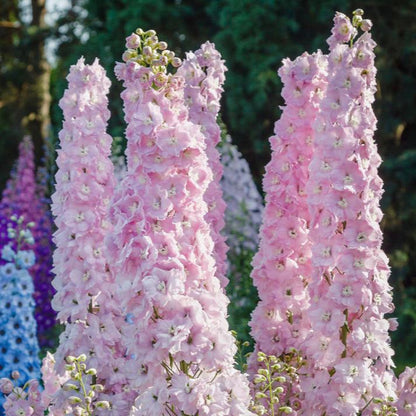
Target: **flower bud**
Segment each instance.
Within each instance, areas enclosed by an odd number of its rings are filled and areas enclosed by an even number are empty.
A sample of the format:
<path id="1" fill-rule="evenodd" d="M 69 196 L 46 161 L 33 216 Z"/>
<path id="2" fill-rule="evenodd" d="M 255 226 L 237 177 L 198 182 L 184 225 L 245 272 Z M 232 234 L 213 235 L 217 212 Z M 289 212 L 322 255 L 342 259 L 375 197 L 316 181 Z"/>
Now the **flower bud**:
<path id="1" fill-rule="evenodd" d="M 1 392 L 6 395 L 10 394 L 12 392 L 13 388 L 13 384 L 11 380 L 7 378 L 1 378 L 0 381 L 0 392 Z"/>
<path id="2" fill-rule="evenodd" d="M 77 404 L 82 402 L 81 398 L 80 398 L 76 396 L 70 396 L 68 399 L 68 400 L 70 403 L 71 404 Z"/>
<path id="3" fill-rule="evenodd" d="M 258 384 L 262 382 L 266 381 L 266 377 L 262 376 L 263 375 L 259 375 L 255 377 L 254 380 L 254 384 Z"/>
<path id="4" fill-rule="evenodd" d="M 76 359 L 76 357 L 72 356 L 67 356 L 65 359 L 65 361 L 69 364 L 73 363 Z"/>
<path id="5" fill-rule="evenodd" d="M 293 412 L 293 409 L 291 407 L 287 406 L 283 406 L 279 408 L 279 412 L 282 412 L 286 414 L 289 414 Z"/>
<path id="6" fill-rule="evenodd" d="M 20 375 L 19 371 L 16 370 L 12 372 L 11 375 L 12 379 L 16 380 L 19 379 Z"/>
<path id="7" fill-rule="evenodd" d="M 78 391 L 79 389 L 80 388 L 76 385 L 71 383 L 65 383 L 62 387 L 63 390 L 65 391 L 69 391 L 73 390 Z"/>
<path id="8" fill-rule="evenodd" d="M 141 42 L 141 40 L 140 36 L 134 33 L 133 32 L 126 40 L 126 48 L 131 49 L 136 49 L 140 46 Z"/>
<path id="9" fill-rule="evenodd" d="M 372 26 L 372 24 L 371 20 L 367 19 L 363 19 L 361 23 L 361 29 L 366 32 L 371 30 Z"/>
<path id="10" fill-rule="evenodd" d="M 362 18 L 360 15 L 356 15 L 354 16 L 353 16 L 352 20 L 353 26 L 358 27 L 359 27 L 363 19 Z"/>
<path id="11" fill-rule="evenodd" d="M 73 409 L 73 415 L 76 416 L 81 416 L 85 415 L 85 413 L 84 409 L 78 406 Z"/>
<path id="12" fill-rule="evenodd" d="M 148 57 L 152 56 L 153 54 L 152 48 L 149 46 L 145 46 L 142 51 L 143 55 L 144 55 Z"/>
<path id="13" fill-rule="evenodd" d="M 88 357 L 84 354 L 82 354 L 78 356 L 77 360 L 81 362 L 85 362 L 87 358 Z"/>
<path id="14" fill-rule="evenodd" d="M 85 374 L 88 375 L 96 376 L 95 375 L 97 374 L 97 370 L 95 368 L 91 368 L 87 370 L 86 370 Z"/>
<path id="15" fill-rule="evenodd" d="M 131 49 L 127 49 L 127 50 L 123 52 L 122 56 L 122 60 L 125 62 L 126 62 L 136 57 L 137 57 L 137 52 L 135 50 Z"/>
<path id="16" fill-rule="evenodd" d="M 353 13 L 354 16 L 362 16 L 364 13 L 363 9 L 357 8 L 359 9 L 354 10 Z"/>
<path id="17" fill-rule="evenodd" d="M 180 58 L 176 57 L 174 57 L 171 62 L 172 66 L 176 68 L 177 67 L 181 66 L 182 62 Z"/>
<path id="18" fill-rule="evenodd" d="M 95 385 L 91 385 L 92 390 L 99 392 L 105 391 L 104 390 L 104 386 L 101 384 L 93 384 Z"/>
<path id="19" fill-rule="evenodd" d="M 107 401 L 100 401 L 96 402 L 95 406 L 98 408 L 106 409 L 110 409 L 110 403 Z"/>

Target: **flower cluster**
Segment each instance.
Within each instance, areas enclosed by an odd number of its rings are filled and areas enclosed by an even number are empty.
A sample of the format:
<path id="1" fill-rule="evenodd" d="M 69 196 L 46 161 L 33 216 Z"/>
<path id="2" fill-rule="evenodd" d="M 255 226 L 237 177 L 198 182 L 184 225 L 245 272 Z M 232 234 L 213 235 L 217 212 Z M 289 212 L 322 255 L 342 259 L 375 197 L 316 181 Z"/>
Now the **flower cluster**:
<path id="1" fill-rule="evenodd" d="M 208 207 L 208 211 L 205 218 L 210 227 L 212 237 L 214 244 L 214 257 L 217 269 L 217 276 L 224 288 L 228 282 L 225 276 L 227 267 L 226 256 L 227 246 L 221 232 L 224 226 L 224 213 L 227 206 L 222 198 L 222 190 L 220 182 L 223 173 L 223 169 L 220 159 L 220 154 L 216 147 L 221 140 L 221 131 L 217 119 L 220 108 L 220 101 L 223 90 L 222 86 L 225 80 L 225 75 L 226 68 L 220 54 L 212 43 L 206 42 L 196 51 L 187 53 L 186 58 L 178 69 L 177 74 L 185 79 L 184 98 L 189 111 L 189 120 L 199 127 L 205 138 L 206 152 L 208 159 L 208 163 L 214 177 L 209 183 L 204 195 L 204 199 Z"/>
<path id="2" fill-rule="evenodd" d="M 95 414 L 97 409 L 110 409 L 110 403 L 105 400 L 96 400 L 97 394 L 105 389 L 103 385 L 93 382 L 93 378 L 96 378 L 98 372 L 93 368 L 87 368 L 85 362 L 87 358 L 85 354 L 81 354 L 79 357 L 70 356 L 66 357 L 66 370 L 70 375 L 70 379 L 62 385 L 62 389 L 71 393 L 68 399 L 69 404 L 74 408 L 71 409 L 73 416 L 91 416 Z"/>
<path id="3" fill-rule="evenodd" d="M 304 362 L 298 351 L 294 350 L 289 353 L 277 357 L 273 355 L 268 356 L 260 351 L 257 355 L 257 361 L 259 364 L 259 368 L 252 381 L 253 385 L 254 399 L 252 406 L 257 415 L 264 415 L 277 416 L 287 414 L 293 414 L 301 405 L 300 399 L 299 379 L 299 372 Z"/>
<path id="4" fill-rule="evenodd" d="M 247 379 L 233 368 L 234 338 L 228 330 L 226 315 L 227 300 L 216 274 L 214 257 L 214 245 L 205 216 L 208 210 L 204 195 L 213 176 L 205 152 L 205 138 L 198 125 L 191 122 L 184 96 L 185 79 L 179 75 L 173 75 L 167 72 L 168 58 L 171 54 L 152 31 L 144 32 L 140 29 L 127 39 L 128 53 L 124 54 L 125 63 L 117 64 L 116 75 L 123 81 L 125 89 L 122 94 L 127 125 L 127 171 L 111 204 L 111 217 L 114 227 L 108 241 L 110 259 L 118 288 L 117 299 L 125 317 L 124 325 L 120 328 L 127 361 L 120 369 L 120 377 L 128 377 L 130 389 L 135 393 L 134 407 L 131 415 L 137 415 L 248 415 L 249 393 Z M 132 45 L 137 45 L 137 51 L 131 51 Z M 112 403 L 115 408 L 118 404 L 116 399 Z"/>
<path id="5" fill-rule="evenodd" d="M 2 248 L 1 257 L 6 263 L 0 266 L 0 302 L 2 306 L 0 310 L 0 376 L 10 378 L 14 371 L 19 371 L 19 384 L 23 385 L 30 379 L 37 379 L 40 375 L 39 348 L 36 336 L 36 323 L 34 319 L 33 282 L 29 270 L 33 266 L 35 259 L 33 251 L 21 249 L 21 245 L 33 242 L 33 238 L 30 231 L 22 228 L 23 218 L 12 216 L 11 221 L 15 224 L 15 228 L 9 228 L 9 238 L 13 241 L 16 248 L 10 243 Z"/>
<path id="6" fill-rule="evenodd" d="M 20 375 L 19 371 L 13 371 L 11 378 L 4 378 L 0 379 L 0 392 L 8 396 L 3 406 L 6 416 L 12 416 L 19 415 L 26 416 L 44 416 L 44 408 L 40 391 L 39 381 L 34 379 L 29 379 L 26 383 L 22 384 L 19 381 Z M 0 414 L 3 415 L 2 409 L 0 409 Z M 18 384 L 22 386 L 20 388 Z"/>
<path id="7" fill-rule="evenodd" d="M 41 347 L 49 345 L 48 332 L 55 324 L 55 313 L 51 306 L 51 299 L 54 291 L 51 284 L 52 276 L 52 255 L 53 245 L 51 241 L 52 235 L 52 221 L 49 206 L 49 202 L 46 197 L 47 191 L 45 184 L 40 181 L 36 181 L 35 175 L 34 154 L 33 144 L 30 137 L 25 137 L 19 145 L 19 155 L 16 168 L 12 173 L 2 196 L 0 207 L 1 214 L 0 227 L 0 247 L 10 243 L 7 233 L 7 228 L 14 225 L 7 220 L 13 214 L 24 217 L 24 224 L 31 222 L 35 223 L 31 230 L 34 238 L 33 248 L 37 261 L 30 270 L 34 282 L 35 318 L 37 322 L 39 343 Z"/>
<path id="8" fill-rule="evenodd" d="M 54 271 L 56 275 L 52 283 L 57 291 L 53 299 L 53 305 L 61 322 L 66 323 L 66 327 L 60 338 L 60 343 L 55 355 L 56 364 L 54 372 L 63 376 L 65 368 L 65 357 L 69 355 L 81 355 L 85 350 L 89 367 L 100 368 L 100 376 L 105 380 L 109 374 L 113 374 L 117 357 L 115 352 L 117 335 L 116 323 L 117 313 L 112 298 L 114 290 L 113 279 L 107 259 L 104 239 L 111 228 L 107 218 L 108 205 L 114 188 L 113 167 L 110 158 L 112 138 L 106 133 L 106 125 L 110 114 L 107 108 L 107 94 L 111 84 L 97 60 L 91 65 L 86 65 L 81 58 L 77 64 L 71 67 L 68 77 L 69 85 L 60 102 L 65 117 L 63 128 L 59 134 L 61 147 L 58 151 L 56 181 L 56 191 L 52 197 L 52 208 L 57 228 L 54 237 L 56 248 L 54 255 Z M 52 401 L 52 407 L 59 410 L 64 398 L 68 399 L 68 392 L 62 389 Z"/>
<path id="9" fill-rule="evenodd" d="M 333 414 L 351 415 L 362 414 L 383 414 L 395 398 L 392 352 L 388 332 L 392 325 L 383 315 L 392 311 L 392 298 L 387 280 L 389 273 L 387 258 L 381 249 L 382 237 L 379 224 L 382 216 L 379 203 L 382 192 L 382 181 L 376 171 L 381 162 L 373 137 L 376 120 L 371 106 L 376 88 L 373 50 L 376 45 L 367 31 L 353 43 L 361 19 L 351 21 L 339 12 L 335 18 L 335 26 L 329 39 L 330 51 L 328 59 L 328 84 L 314 128 L 316 132 L 314 153 L 310 166 L 310 174 L 307 191 L 311 215 L 310 234 L 312 245 L 313 274 L 309 287 L 311 297 L 310 316 L 312 332 L 307 344 L 307 354 L 312 378 L 305 383 L 306 405 L 310 415 Z M 367 30 L 369 25 L 364 23 L 362 29 Z M 361 16 L 362 11 L 358 10 L 355 14 Z"/>
<path id="10" fill-rule="evenodd" d="M 253 280 L 259 292 L 260 301 L 253 313 L 250 325 L 252 329 L 251 333 L 256 343 L 255 352 L 260 351 L 268 355 L 280 356 L 294 349 L 303 350 L 303 344 L 309 333 L 310 326 L 306 314 L 309 304 L 309 296 L 305 287 L 309 283 L 311 275 L 311 245 L 308 228 L 310 220 L 305 189 L 308 178 L 308 168 L 313 152 L 313 142 L 314 134 L 310 121 L 318 113 L 321 96 L 326 84 L 326 58 L 319 52 L 312 55 L 304 54 L 293 61 L 285 59 L 279 73 L 284 84 L 283 93 L 286 103 L 282 116 L 275 124 L 275 135 L 270 138 L 272 149 L 272 158 L 267 166 L 263 184 L 266 195 L 266 203 L 263 222 L 260 231 L 260 247 L 253 260 Z M 253 374 L 258 364 L 254 353 L 249 362 L 249 368 Z"/>

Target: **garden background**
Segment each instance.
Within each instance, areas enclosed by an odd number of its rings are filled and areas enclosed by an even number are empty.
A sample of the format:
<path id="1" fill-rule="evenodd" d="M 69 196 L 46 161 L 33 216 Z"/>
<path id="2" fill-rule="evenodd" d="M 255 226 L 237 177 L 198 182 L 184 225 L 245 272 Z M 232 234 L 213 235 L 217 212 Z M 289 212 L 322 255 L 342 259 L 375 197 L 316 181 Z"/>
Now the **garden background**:
<path id="1" fill-rule="evenodd" d="M 122 137 L 125 128 L 120 97 L 121 83 L 115 80 L 113 69 L 116 60 L 120 62 L 126 36 L 139 27 L 155 30 L 181 58 L 187 50 L 194 50 L 207 40 L 213 41 L 225 60 L 228 68 L 221 117 L 233 139 L 249 163 L 259 190 L 264 168 L 270 157 L 268 137 L 272 134 L 274 121 L 278 119 L 282 102 L 280 81 L 276 73 L 283 57 L 295 58 L 304 51 L 327 50 L 325 39 L 330 31 L 335 10 L 349 14 L 359 6 L 374 24 L 373 35 L 377 43 L 378 92 L 375 105 L 378 127 L 375 137 L 384 161 L 380 173 L 385 183 L 385 193 L 382 200 L 384 241 L 383 247 L 389 257 L 392 270 L 390 282 L 394 289 L 395 315 L 399 320 L 399 329 L 392 334 L 398 369 L 416 364 L 416 191 L 416 5 L 413 0 L 400 0 L 393 3 L 388 0 L 316 0 L 312 1 L 300 0 L 285 1 L 273 0 L 133 0 L 84 0 L 58 1 L 61 10 L 56 19 L 48 21 L 45 0 L 20 1 L 16 0 L 1 0 L 0 9 L 0 189 L 3 189 L 17 155 L 18 145 L 25 133 L 33 137 L 38 164 L 44 157 L 52 173 L 56 138 L 62 124 L 62 113 L 57 104 L 67 84 L 65 78 L 71 65 L 83 54 L 89 64 L 97 56 L 113 82 L 110 97 L 112 114 L 109 133 L 114 137 Z M 230 309 L 232 323 L 241 333 L 251 306 L 255 305 L 255 298 L 245 309 Z M 232 280 L 228 292 L 234 291 Z"/>

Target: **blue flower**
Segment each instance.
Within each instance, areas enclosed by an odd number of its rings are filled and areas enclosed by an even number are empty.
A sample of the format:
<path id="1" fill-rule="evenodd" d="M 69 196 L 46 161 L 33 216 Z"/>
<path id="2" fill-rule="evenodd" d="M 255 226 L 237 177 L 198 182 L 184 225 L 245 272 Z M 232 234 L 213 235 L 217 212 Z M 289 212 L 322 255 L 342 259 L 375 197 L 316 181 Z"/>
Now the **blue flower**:
<path id="1" fill-rule="evenodd" d="M 16 254 L 12 247 L 11 248 L 11 244 L 7 244 L 7 245 L 3 247 L 1 255 L 2 259 L 5 260 L 9 262 L 13 262 L 15 258 Z"/>
<path id="2" fill-rule="evenodd" d="M 16 260 L 16 262 L 17 266 L 21 268 L 27 269 L 31 267 L 35 264 L 35 256 L 33 250 L 22 250 L 17 253 L 15 260 Z"/>
<path id="3" fill-rule="evenodd" d="M 32 378 L 39 378 L 40 372 L 39 347 L 36 335 L 36 322 L 33 315 L 35 303 L 32 296 L 34 288 L 32 279 L 27 269 L 34 263 L 34 255 L 32 251 L 19 251 L 13 261 L 0 267 L 0 377 L 10 377 L 11 371 L 18 370 L 21 375 L 19 379 L 19 386 Z"/>
<path id="4" fill-rule="evenodd" d="M 2 276 L 6 278 L 7 279 L 9 279 L 16 274 L 17 270 L 15 264 L 11 263 L 7 263 L 7 264 L 0 266 L 0 276 Z"/>

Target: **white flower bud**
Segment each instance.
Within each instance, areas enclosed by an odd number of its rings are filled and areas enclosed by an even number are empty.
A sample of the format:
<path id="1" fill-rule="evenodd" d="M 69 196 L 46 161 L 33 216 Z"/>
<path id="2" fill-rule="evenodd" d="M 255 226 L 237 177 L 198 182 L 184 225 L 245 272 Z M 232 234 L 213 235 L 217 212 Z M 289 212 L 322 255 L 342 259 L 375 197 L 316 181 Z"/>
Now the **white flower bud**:
<path id="1" fill-rule="evenodd" d="M 110 403 L 107 401 L 100 401 L 96 402 L 96 407 L 99 408 L 106 409 L 110 409 Z"/>
<path id="2" fill-rule="evenodd" d="M 80 388 L 76 385 L 71 383 L 67 383 L 63 385 L 62 388 L 65 391 L 69 391 L 73 390 L 78 391 L 79 389 Z"/>
<path id="3" fill-rule="evenodd" d="M 70 396 L 68 399 L 68 400 L 70 403 L 71 404 L 77 404 L 82 402 L 82 401 L 79 397 L 75 396 Z"/>

